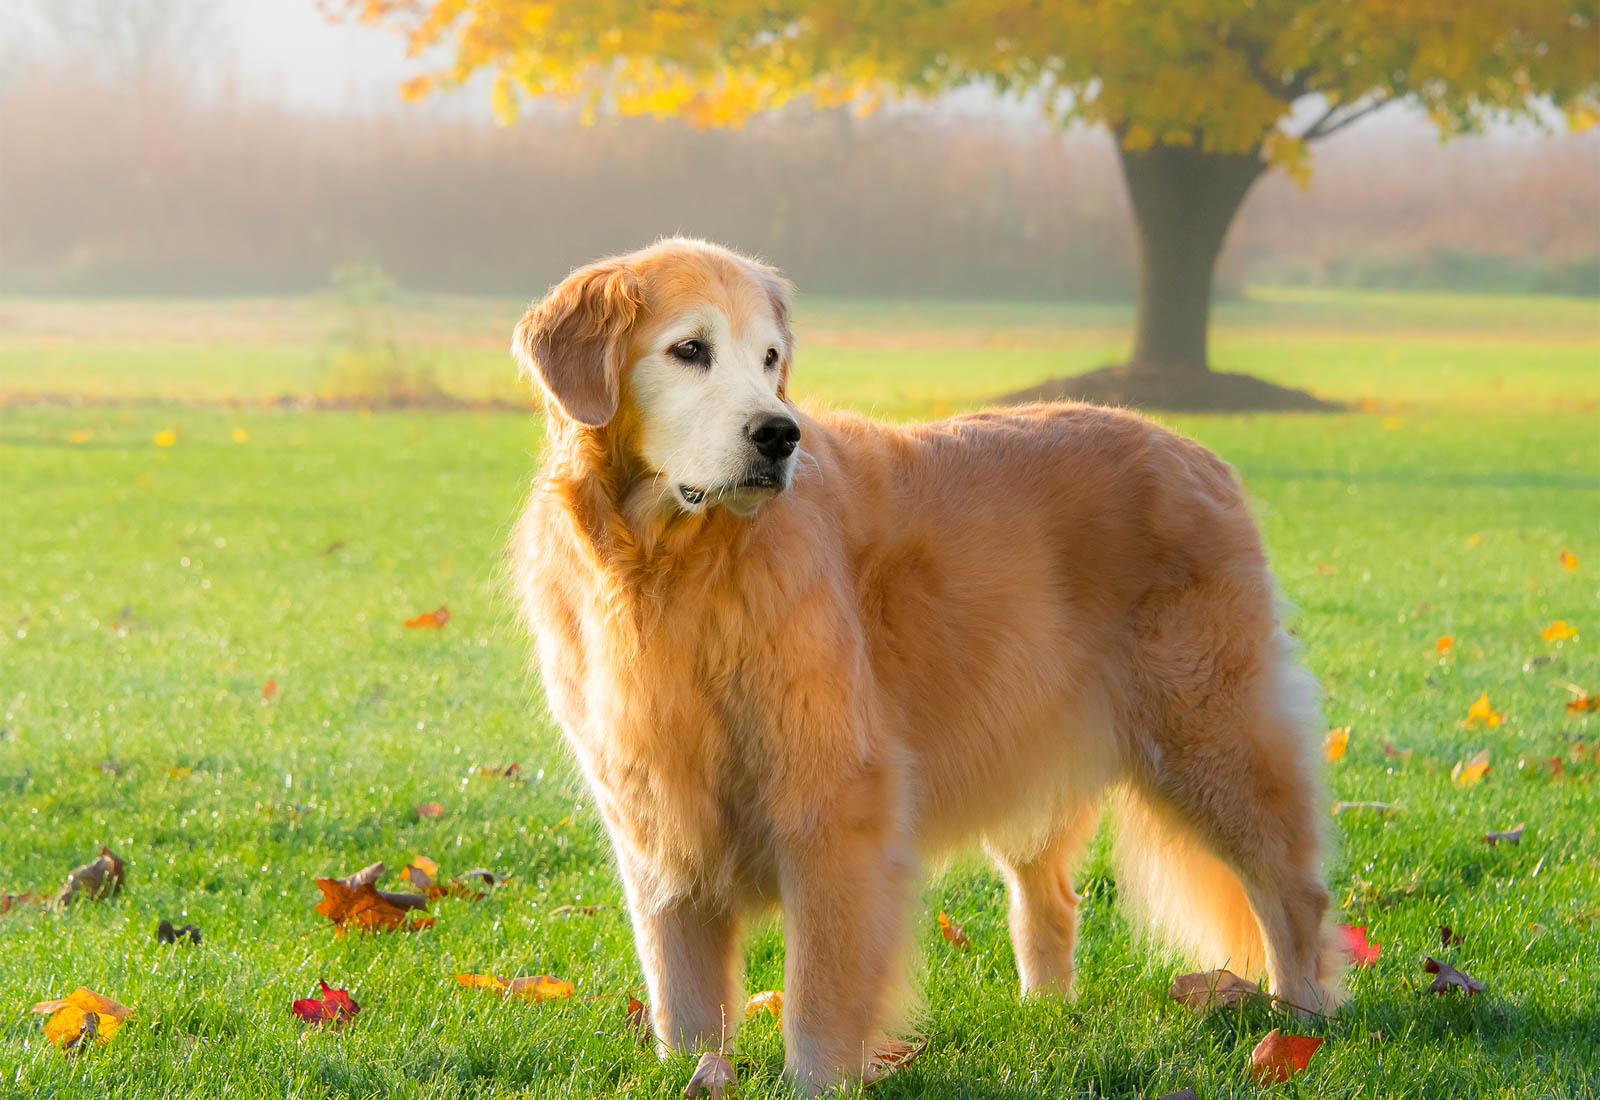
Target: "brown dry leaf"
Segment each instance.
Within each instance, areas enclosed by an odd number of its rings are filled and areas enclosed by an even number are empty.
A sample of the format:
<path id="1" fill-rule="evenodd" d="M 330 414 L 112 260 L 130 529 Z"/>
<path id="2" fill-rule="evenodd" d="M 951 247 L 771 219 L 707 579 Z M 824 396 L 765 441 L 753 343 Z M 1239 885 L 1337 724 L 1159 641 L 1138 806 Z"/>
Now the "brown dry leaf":
<path id="1" fill-rule="evenodd" d="M 1428 992 L 1434 994 L 1444 994 L 1453 986 L 1463 989 L 1469 996 L 1486 991 L 1486 986 L 1481 982 L 1445 963 L 1440 962 L 1432 957 L 1426 957 L 1422 966 L 1426 972 L 1437 975 L 1429 987 Z"/>
<path id="2" fill-rule="evenodd" d="M 198 925 L 190 924 L 175 927 L 168 919 L 161 919 L 157 928 L 156 937 L 159 943 L 169 945 L 175 945 L 179 942 L 185 940 L 194 945 L 200 944 L 202 937 Z"/>
<path id="3" fill-rule="evenodd" d="M 401 871 L 401 876 L 429 897 L 435 896 L 433 891 L 438 870 L 438 864 L 428 857 L 418 855 Z"/>
<path id="4" fill-rule="evenodd" d="M 1258 985 L 1224 969 L 1180 974 L 1168 989 L 1169 997 L 1195 1012 L 1203 1012 L 1215 1006 L 1235 1007 L 1255 998 L 1264 997 Z"/>
<path id="5" fill-rule="evenodd" d="M 94 1039 L 101 1043 L 108 1042 L 132 1013 L 131 1009 L 86 987 L 80 987 L 66 998 L 35 1003 L 31 1011 L 50 1017 L 45 1024 L 45 1034 L 58 1046 L 66 1050 L 82 1040 Z"/>
<path id="6" fill-rule="evenodd" d="M 103 846 L 98 857 L 94 860 L 71 871 L 54 900 L 56 904 L 64 906 L 72 904 L 78 897 L 98 898 L 119 892 L 125 880 L 125 862 L 108 848 Z"/>
<path id="7" fill-rule="evenodd" d="M 1471 786 L 1482 780 L 1490 768 L 1490 751 L 1485 748 L 1467 760 L 1459 762 L 1453 768 L 1451 774 L 1452 781 L 1461 786 Z"/>
<path id="8" fill-rule="evenodd" d="M 551 911 L 552 919 L 564 920 L 577 916 L 591 916 L 601 912 L 610 910 L 614 907 L 607 905 L 562 905 Z"/>
<path id="9" fill-rule="evenodd" d="M 1503 841 L 1510 844 L 1519 844 L 1525 828 L 1525 823 L 1519 823 L 1508 830 L 1488 833 L 1483 836 L 1483 841 L 1493 847 Z M 1560 758 L 1556 757 L 1551 758 L 1559 762 Z"/>
<path id="10" fill-rule="evenodd" d="M 440 629 L 448 623 L 451 617 L 448 608 L 443 605 L 433 611 L 421 613 L 404 621 L 404 627 L 412 629 Z"/>
<path id="11" fill-rule="evenodd" d="M 687 1100 L 706 1093 L 714 1100 L 723 1100 L 725 1093 L 738 1088 L 738 1079 L 732 1063 L 722 1052 L 707 1051 L 701 1055 L 694 1071 L 682 1095 Z"/>
<path id="12" fill-rule="evenodd" d="M 488 988 L 506 997 L 515 997 L 536 1002 L 570 999 L 575 991 L 574 983 L 543 974 L 510 978 L 494 975 L 467 973 L 458 973 L 454 976 L 461 985 L 471 988 Z"/>
<path id="13" fill-rule="evenodd" d="M 413 931 L 431 927 L 435 918 L 407 912 L 414 909 L 426 912 L 427 898 L 420 894 L 401 893 L 378 890 L 373 884 L 383 871 L 383 864 L 376 863 L 343 879 L 321 878 L 314 880 L 325 896 L 315 909 L 334 922 L 342 931 L 351 926 L 364 931 L 398 930 Z"/>
<path id="14" fill-rule="evenodd" d="M 1350 737 L 1351 726 L 1332 728 L 1326 735 L 1324 741 L 1324 749 L 1327 760 L 1332 762 L 1344 757 Z"/>
<path id="15" fill-rule="evenodd" d="M 442 805 L 436 801 L 421 804 L 415 807 L 415 812 L 419 818 L 427 818 L 434 819 L 442 817 L 445 811 Z"/>
<path id="16" fill-rule="evenodd" d="M 1320 1037 L 1282 1034 L 1273 1028 L 1254 1049 L 1251 1056 L 1251 1074 L 1256 1080 L 1267 1083 L 1278 1083 L 1307 1068 L 1312 1057 L 1325 1040 Z"/>
<path id="17" fill-rule="evenodd" d="M 1450 926 L 1438 926 L 1438 932 L 1440 933 L 1441 943 L 1445 949 L 1463 942 L 1461 936 L 1454 932 Z"/>
<path id="18" fill-rule="evenodd" d="M 783 993 L 779 991 L 764 991 L 753 994 L 748 1000 L 746 1007 L 746 1017 L 754 1016 L 763 1011 L 770 1013 L 775 1019 L 781 1022 L 783 1003 Z"/>
<path id="19" fill-rule="evenodd" d="M 904 1040 L 889 1038 L 880 1042 L 864 1069 L 863 1084 L 871 1084 L 897 1074 L 913 1063 L 926 1048 L 926 1042 L 916 1043 Z"/>
<path id="20" fill-rule="evenodd" d="M 938 925 L 941 933 L 945 940 L 962 951 L 968 951 L 971 946 L 970 940 L 966 937 L 960 924 L 951 920 L 945 912 L 941 910 L 937 916 Z"/>

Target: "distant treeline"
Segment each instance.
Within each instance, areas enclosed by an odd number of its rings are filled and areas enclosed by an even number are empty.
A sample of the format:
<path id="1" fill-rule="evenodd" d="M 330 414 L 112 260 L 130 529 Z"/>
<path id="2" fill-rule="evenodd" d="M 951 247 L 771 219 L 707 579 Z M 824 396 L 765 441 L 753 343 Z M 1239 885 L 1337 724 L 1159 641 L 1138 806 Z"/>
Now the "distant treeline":
<path id="1" fill-rule="evenodd" d="M 1095 132 L 1061 133 L 1027 118 L 907 108 L 867 116 L 791 111 L 736 131 L 695 131 L 670 122 L 607 119 L 588 127 L 553 111 L 507 128 L 435 115 L 315 116 L 225 97 L 200 100 L 156 79 L 130 89 L 36 71 L 0 82 L 0 293 L 221 293 L 309 290 L 349 261 L 376 264 L 409 289 L 534 294 L 578 262 L 675 232 L 711 237 L 769 257 L 813 293 L 1019 297 L 1123 297 L 1135 282 L 1133 229 L 1110 140 Z M 1428 134 L 1357 128 L 1322 151 L 1309 192 L 1273 175 L 1249 199 L 1223 262 L 1224 285 L 1255 279 L 1308 283 L 1600 292 L 1600 138 L 1462 140 L 1441 146 Z"/>

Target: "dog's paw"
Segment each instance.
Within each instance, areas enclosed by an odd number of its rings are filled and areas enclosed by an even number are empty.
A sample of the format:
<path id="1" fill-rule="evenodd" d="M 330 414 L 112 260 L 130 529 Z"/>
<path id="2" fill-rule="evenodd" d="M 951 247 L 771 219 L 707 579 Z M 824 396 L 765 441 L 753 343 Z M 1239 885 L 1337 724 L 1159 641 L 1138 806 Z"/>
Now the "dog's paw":
<path id="1" fill-rule="evenodd" d="M 722 1053 L 708 1051 L 701 1055 L 694 1072 L 683 1093 L 685 1100 L 707 1094 L 714 1100 L 722 1100 L 725 1093 L 737 1089 L 738 1082 L 735 1070 L 730 1060 Z"/>

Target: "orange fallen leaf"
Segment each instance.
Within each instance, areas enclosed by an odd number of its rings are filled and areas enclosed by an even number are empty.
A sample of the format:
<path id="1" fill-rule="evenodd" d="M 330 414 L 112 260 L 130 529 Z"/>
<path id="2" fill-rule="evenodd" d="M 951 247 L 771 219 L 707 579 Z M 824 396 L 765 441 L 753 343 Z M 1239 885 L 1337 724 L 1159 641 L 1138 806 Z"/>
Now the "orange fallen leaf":
<path id="1" fill-rule="evenodd" d="M 783 993 L 779 991 L 763 991 L 754 994 L 747 1000 L 746 1011 L 746 1016 L 754 1016 L 763 1011 L 770 1013 L 775 1019 L 781 1021 L 783 1002 Z"/>
<path id="2" fill-rule="evenodd" d="M 1366 926 L 1351 926 L 1342 924 L 1337 926 L 1342 942 L 1342 947 L 1356 965 L 1366 967 L 1373 965 L 1379 958 L 1381 951 L 1381 944 L 1369 940 L 1366 934 Z"/>
<path id="3" fill-rule="evenodd" d="M 1332 728 L 1326 735 L 1324 741 L 1324 751 L 1329 762 L 1336 761 L 1345 755 L 1350 736 L 1350 726 Z"/>
<path id="4" fill-rule="evenodd" d="M 1452 768 L 1451 779 L 1460 786 L 1470 786 L 1480 781 L 1490 769 L 1490 757 L 1489 750 L 1485 748 L 1467 760 L 1459 762 Z"/>
<path id="5" fill-rule="evenodd" d="M 290 1012 L 310 1024 L 328 1024 L 336 1026 L 352 1019 L 360 1011 L 360 1007 L 350 996 L 347 990 L 333 988 L 319 978 L 320 997 L 299 999 L 292 1002 Z"/>
<path id="6" fill-rule="evenodd" d="M 942 936 L 950 943 L 959 949 L 965 951 L 971 948 L 970 940 L 965 936 L 960 924 L 952 921 L 942 909 L 937 916 L 938 925 Z"/>
<path id="7" fill-rule="evenodd" d="M 264 706 L 270 704 L 276 697 L 278 689 L 274 678 L 269 678 L 264 684 L 261 695 L 261 701 Z"/>
<path id="8" fill-rule="evenodd" d="M 625 1022 L 626 1029 L 634 1035 L 639 1046 L 648 1047 L 653 1040 L 647 1005 L 630 994 Z"/>
<path id="9" fill-rule="evenodd" d="M 462 986 L 473 988 L 488 988 L 506 997 L 515 997 L 536 1002 L 570 999 L 575 991 L 574 983 L 543 974 L 510 978 L 494 975 L 470 973 L 458 973 L 454 976 Z"/>
<path id="10" fill-rule="evenodd" d="M 424 895 L 377 890 L 373 883 L 383 874 L 384 864 L 375 863 L 343 879 L 321 878 L 314 880 L 323 893 L 323 900 L 315 906 L 316 910 L 335 923 L 342 931 L 351 926 L 364 931 L 400 930 L 414 931 L 433 926 L 434 918 L 410 912 L 415 909 L 426 913 L 427 899 Z"/>
<path id="11" fill-rule="evenodd" d="M 1273 1028 L 1254 1049 L 1251 1056 L 1251 1074 L 1256 1080 L 1267 1083 L 1279 1083 L 1287 1080 L 1290 1076 L 1307 1068 L 1312 1057 L 1325 1040 L 1320 1037 L 1282 1034 Z"/>
<path id="12" fill-rule="evenodd" d="M 1566 703 L 1566 711 L 1571 714 L 1600 711 L 1600 696 L 1591 696 L 1585 689 L 1575 689 L 1574 697 Z M 1574 688 L 1570 684 L 1569 689 Z"/>
<path id="13" fill-rule="evenodd" d="M 1551 768 L 1552 778 L 1558 779 L 1562 776 L 1564 768 L 1564 762 L 1562 757 L 1558 755 L 1552 755 L 1548 759 Z"/>
<path id="14" fill-rule="evenodd" d="M 1541 631 L 1541 639 L 1548 641 L 1560 642 L 1576 637 L 1579 631 L 1564 620 L 1556 620 Z"/>
<path id="15" fill-rule="evenodd" d="M 124 882 L 125 874 L 125 862 L 108 848 L 103 846 L 98 857 L 94 860 L 69 872 L 68 877 L 54 900 L 57 905 L 65 906 L 71 904 L 80 897 L 98 898 L 119 892 Z"/>
<path id="16" fill-rule="evenodd" d="M 1485 690 L 1469 709 L 1465 724 L 1468 729 L 1476 728 L 1480 724 L 1486 727 L 1493 727 L 1502 724 L 1506 712 L 1493 710 Z"/>
<path id="17" fill-rule="evenodd" d="M 1338 567 L 1319 562 L 1315 562 L 1313 568 L 1320 575 L 1336 575 L 1338 572 Z"/>
<path id="18" fill-rule="evenodd" d="M 64 999 L 40 1002 L 32 1005 L 32 1012 L 49 1016 L 45 1023 L 45 1033 L 59 1048 L 68 1049 L 81 1041 L 93 1040 L 104 1044 L 114 1036 L 124 1020 L 132 1014 L 131 1009 L 86 987 L 80 987 Z"/>
<path id="19" fill-rule="evenodd" d="M 1520 839 L 1525 829 L 1525 823 L 1519 823 L 1508 830 L 1488 833 L 1483 836 L 1484 842 L 1492 846 L 1505 842 L 1511 844 L 1520 844 Z M 1559 756 L 1551 759 L 1560 760 Z"/>
<path id="20" fill-rule="evenodd" d="M 415 807 L 415 812 L 419 818 L 441 818 L 444 813 L 444 807 L 436 801 L 421 804 Z"/>
<path id="21" fill-rule="evenodd" d="M 438 629 L 447 624 L 450 619 L 450 613 L 447 607 L 441 606 L 434 611 L 422 613 L 405 621 L 404 626 L 408 628 Z"/>
<path id="22" fill-rule="evenodd" d="M 1568 571 L 1576 571 L 1579 566 L 1579 560 L 1577 556 L 1568 550 L 1564 549 L 1560 551 L 1558 560 L 1562 568 Z"/>
<path id="23" fill-rule="evenodd" d="M 1486 991 L 1486 986 L 1481 982 L 1445 963 L 1440 962 L 1432 957 L 1426 957 L 1423 964 L 1424 971 L 1438 975 L 1429 986 L 1428 993 L 1441 995 L 1449 991 L 1452 986 L 1463 989 L 1469 996 Z"/>
<path id="24" fill-rule="evenodd" d="M 1441 656 L 1448 656 L 1452 655 L 1454 648 L 1454 640 L 1452 635 L 1443 635 L 1438 638 L 1436 642 L 1436 652 Z"/>

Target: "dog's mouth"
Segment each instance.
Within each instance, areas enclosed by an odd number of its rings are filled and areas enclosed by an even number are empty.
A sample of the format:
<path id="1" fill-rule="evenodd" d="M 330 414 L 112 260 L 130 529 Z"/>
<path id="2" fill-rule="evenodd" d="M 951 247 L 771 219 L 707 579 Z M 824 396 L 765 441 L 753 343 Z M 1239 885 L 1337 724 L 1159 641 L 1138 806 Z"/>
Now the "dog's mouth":
<path id="1" fill-rule="evenodd" d="M 738 514 L 747 514 L 762 499 L 783 489 L 782 480 L 774 473 L 763 472 L 748 475 L 740 480 L 726 485 L 709 488 L 683 484 L 678 485 L 677 490 L 679 496 L 685 504 L 697 508 L 707 503 L 708 498 L 712 504 L 723 503 Z"/>

